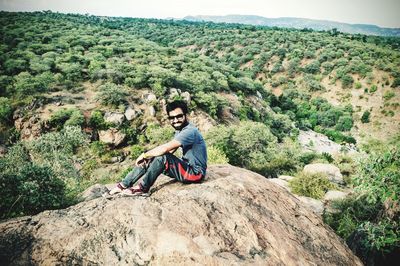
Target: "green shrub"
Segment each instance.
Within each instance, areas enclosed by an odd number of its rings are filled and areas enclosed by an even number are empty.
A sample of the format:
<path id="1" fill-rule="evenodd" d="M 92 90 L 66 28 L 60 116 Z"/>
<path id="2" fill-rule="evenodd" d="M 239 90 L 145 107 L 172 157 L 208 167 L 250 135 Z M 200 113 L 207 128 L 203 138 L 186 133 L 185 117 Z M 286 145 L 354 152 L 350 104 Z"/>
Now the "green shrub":
<path id="1" fill-rule="evenodd" d="M 136 145 L 132 145 L 130 149 L 130 155 L 131 159 L 135 160 L 136 159 L 141 155 L 139 154 L 142 154 L 145 150 L 143 146 L 143 145 L 138 144 Z"/>
<path id="2" fill-rule="evenodd" d="M 226 105 L 226 100 L 215 93 L 209 93 L 199 92 L 195 95 L 194 100 L 198 107 L 202 109 L 209 114 L 212 118 L 217 118 L 217 115 L 221 112 L 222 108 Z"/>
<path id="3" fill-rule="evenodd" d="M 367 109 L 367 111 L 364 111 L 363 115 L 362 113 L 361 122 L 364 123 L 369 123 L 370 121 L 370 113 Z"/>
<path id="4" fill-rule="evenodd" d="M 229 163 L 229 160 L 222 150 L 219 149 L 212 146 L 207 146 L 208 163 L 209 165 L 216 164 L 225 164 Z"/>
<path id="5" fill-rule="evenodd" d="M 118 107 L 120 104 L 124 104 L 126 102 L 125 97 L 129 95 L 128 94 L 123 86 L 114 84 L 112 83 L 106 83 L 106 84 L 99 86 L 97 96 L 96 94 L 96 99 L 100 101 L 103 105 L 114 107 Z"/>
<path id="6" fill-rule="evenodd" d="M 90 143 L 90 150 L 94 156 L 100 157 L 106 153 L 107 151 L 107 145 L 105 143 L 98 141 L 92 141 L 94 142 Z"/>
<path id="7" fill-rule="evenodd" d="M 395 93 L 392 91 L 386 91 L 383 96 L 383 98 L 387 101 L 391 99 L 395 96 Z"/>
<path id="8" fill-rule="evenodd" d="M 272 175 L 268 163 L 272 161 L 273 156 L 276 152 L 275 147 L 277 140 L 266 125 L 258 122 L 242 121 L 237 125 L 233 125 L 229 127 L 220 126 L 212 128 L 206 135 L 207 144 L 219 149 L 225 153 L 230 162 L 234 165 L 249 169 L 265 175 Z"/>
<path id="9" fill-rule="evenodd" d="M 99 164 L 96 159 L 89 159 L 85 161 L 82 166 L 82 169 L 80 170 L 81 176 L 87 179 L 90 179 L 92 174 L 94 170 L 98 168 Z"/>
<path id="10" fill-rule="evenodd" d="M 328 179 L 326 175 L 320 174 L 311 174 L 300 172 L 293 179 L 289 181 L 289 185 L 293 193 L 304 196 L 311 197 L 317 199 L 322 199 L 325 194 L 328 190 L 337 188 L 336 185 L 332 184 Z"/>
<path id="11" fill-rule="evenodd" d="M 390 199 L 394 201 L 399 201 L 400 189 L 400 144 L 397 145 L 384 152 L 371 154 L 370 156 L 360 161 L 360 167 L 357 168 L 356 176 L 354 182 L 357 191 L 367 194 L 367 198 L 370 203 L 380 202 L 383 203 L 387 200 Z"/>
<path id="12" fill-rule="evenodd" d="M 336 130 L 341 131 L 350 131 L 353 126 L 353 118 L 349 115 L 345 115 L 340 117 L 335 127 Z"/>
<path id="13" fill-rule="evenodd" d="M 147 128 L 146 127 L 145 135 L 148 141 L 149 145 L 153 146 L 156 145 L 160 145 L 169 141 L 170 141 L 174 134 L 174 131 L 172 127 L 161 127 L 160 125 L 156 124 L 149 124 Z"/>
<path id="14" fill-rule="evenodd" d="M 399 201 L 400 189 L 400 146 L 397 141 L 390 149 L 385 143 L 380 143 L 379 148 L 370 150 L 371 154 L 359 162 L 353 182 L 357 194 L 344 200 L 333 202 L 333 207 L 336 211 L 325 215 L 324 220 L 341 236 L 346 239 L 348 244 L 353 250 L 365 263 L 367 262 L 372 265 L 385 265 L 395 260 L 400 244 L 400 227 L 398 222 L 400 217 Z"/>
<path id="15" fill-rule="evenodd" d="M 352 86 L 354 81 L 353 77 L 347 74 L 346 74 L 342 77 L 341 78 L 343 88 L 348 88 Z"/>
<path id="16" fill-rule="evenodd" d="M 59 132 L 53 132 L 42 135 L 40 138 L 23 144 L 29 152 L 30 156 L 35 160 L 33 161 L 48 166 L 53 170 L 54 174 L 62 179 L 78 179 L 79 175 L 77 170 L 74 165 L 75 162 L 73 156 L 78 148 L 84 148 L 88 142 L 87 136 L 83 133 L 79 127 L 67 126 Z"/>
<path id="17" fill-rule="evenodd" d="M 108 126 L 104 119 L 104 117 L 103 113 L 99 110 L 95 110 L 91 112 L 91 115 L 89 119 L 88 124 L 91 128 L 98 130 L 104 130 L 108 128 Z"/>
<path id="18" fill-rule="evenodd" d="M 41 166 L 34 163 L 25 163 L 21 168 L 10 171 L 5 171 L 4 166 L 0 168 L 0 188 L 2 192 L 0 198 L 0 219 L 2 219 L 24 215 L 33 215 L 44 210 L 63 207 L 67 202 L 65 191 L 65 185 L 62 180 L 55 176 L 51 168 L 47 166 Z"/>
<path id="19" fill-rule="evenodd" d="M 374 85 L 372 85 L 369 91 L 371 93 L 373 93 L 377 91 L 377 87 L 374 83 Z"/>
<path id="20" fill-rule="evenodd" d="M 9 99 L 4 97 L 0 97 L 0 125 L 1 123 L 5 124 L 9 123 L 11 120 L 13 111 L 10 100 Z"/>
<path id="21" fill-rule="evenodd" d="M 58 130 L 62 129 L 65 126 L 81 126 L 83 125 L 85 121 L 84 117 L 82 113 L 79 109 L 74 108 L 68 109 L 63 108 L 57 111 L 53 114 L 52 115 L 49 120 L 49 125 L 54 128 Z"/>
<path id="22" fill-rule="evenodd" d="M 309 164 L 314 160 L 318 158 L 320 156 L 317 153 L 313 152 L 305 152 L 300 155 L 299 160 L 303 165 Z"/>

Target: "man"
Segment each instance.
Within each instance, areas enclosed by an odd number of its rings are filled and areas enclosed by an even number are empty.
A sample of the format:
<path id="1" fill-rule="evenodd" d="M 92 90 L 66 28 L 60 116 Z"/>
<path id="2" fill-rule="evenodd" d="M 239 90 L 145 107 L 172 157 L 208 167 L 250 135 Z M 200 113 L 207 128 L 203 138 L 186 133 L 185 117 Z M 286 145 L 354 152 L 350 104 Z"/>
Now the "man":
<path id="1" fill-rule="evenodd" d="M 170 141 L 151 150 L 141 154 L 136 161 L 136 167 L 114 188 L 108 194 L 113 195 L 119 193 L 132 196 L 139 195 L 147 195 L 147 193 L 158 177 L 163 172 L 167 175 L 183 183 L 191 183 L 200 182 L 206 174 L 207 162 L 207 155 L 205 141 L 197 128 L 187 120 L 188 107 L 184 101 L 175 101 L 167 104 L 167 110 L 168 118 L 173 128 L 176 130 L 174 138 Z M 180 147 L 182 147 L 183 153 L 183 157 L 179 158 L 172 154 Z M 134 187 L 132 186 L 143 176 L 142 181 Z"/>

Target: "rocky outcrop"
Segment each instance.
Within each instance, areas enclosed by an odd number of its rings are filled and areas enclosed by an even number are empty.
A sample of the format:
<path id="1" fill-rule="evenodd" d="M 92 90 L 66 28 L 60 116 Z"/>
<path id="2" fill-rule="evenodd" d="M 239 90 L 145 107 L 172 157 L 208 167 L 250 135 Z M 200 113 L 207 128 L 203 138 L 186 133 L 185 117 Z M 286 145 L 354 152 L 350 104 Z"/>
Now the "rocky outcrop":
<path id="1" fill-rule="evenodd" d="M 116 125 L 120 125 L 124 122 L 125 116 L 123 113 L 113 112 L 106 112 L 104 116 L 105 123 L 106 122 L 111 123 Z"/>
<path id="2" fill-rule="evenodd" d="M 0 264 L 25 265 L 29 264 L 48 265 L 61 264 L 76 265 L 232 265 L 361 265 L 359 260 L 336 234 L 316 215 L 304 207 L 302 203 L 286 191 L 258 174 L 228 165 L 218 165 L 209 167 L 207 179 L 202 184 L 183 184 L 175 182 L 164 176 L 159 178 L 152 189 L 150 197 L 130 197 L 98 198 L 83 202 L 64 210 L 45 211 L 35 216 L 13 219 L 0 224 Z"/>
<path id="3" fill-rule="evenodd" d="M 358 154 L 356 147 L 352 144 L 341 145 L 331 140 L 325 135 L 316 132 L 311 130 L 306 131 L 300 130 L 298 138 L 299 143 L 305 150 L 312 151 L 322 154 L 323 153 L 328 153 L 333 155 L 343 153 L 341 152 L 346 152 L 350 154 Z"/>
<path id="4" fill-rule="evenodd" d="M 28 118 L 26 117 L 21 117 L 16 119 L 14 123 L 16 130 L 20 132 L 20 136 L 21 140 L 32 140 L 37 138 L 42 134 L 43 130 L 43 124 L 38 115 L 34 115 Z"/>
<path id="5" fill-rule="evenodd" d="M 102 131 L 99 131 L 99 140 L 107 144 L 109 144 L 115 146 L 115 147 L 120 145 L 125 139 L 126 135 L 115 128 L 110 128 L 110 129 Z"/>

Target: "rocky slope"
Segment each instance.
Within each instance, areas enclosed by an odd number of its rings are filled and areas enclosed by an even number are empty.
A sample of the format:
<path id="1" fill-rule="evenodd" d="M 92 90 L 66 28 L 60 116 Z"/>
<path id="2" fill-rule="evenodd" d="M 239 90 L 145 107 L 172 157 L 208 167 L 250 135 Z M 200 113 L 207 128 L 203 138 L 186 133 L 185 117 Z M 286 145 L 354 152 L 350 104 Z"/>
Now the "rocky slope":
<path id="1" fill-rule="evenodd" d="M 66 264 L 103 265 L 170 265 L 353 265 L 362 265 L 358 259 L 330 228 L 323 224 L 322 219 L 303 206 L 301 202 L 284 189 L 255 173 L 228 165 L 210 166 L 207 180 L 201 184 L 185 185 L 171 181 L 168 177 L 162 176 L 155 184 L 150 197 L 115 197 L 110 199 L 100 198 L 88 200 L 64 210 L 45 211 L 37 215 L 9 220 L 0 224 L 0 265 L 22 265 L 33 264 L 43 265 Z"/>

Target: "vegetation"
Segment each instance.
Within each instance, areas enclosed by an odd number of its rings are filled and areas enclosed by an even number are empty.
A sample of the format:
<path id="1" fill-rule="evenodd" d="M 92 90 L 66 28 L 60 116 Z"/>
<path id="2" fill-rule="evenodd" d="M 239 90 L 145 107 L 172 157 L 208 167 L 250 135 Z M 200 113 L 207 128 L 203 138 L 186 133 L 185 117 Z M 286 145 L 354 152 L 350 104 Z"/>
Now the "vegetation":
<path id="1" fill-rule="evenodd" d="M 384 151 L 373 152 L 361 161 L 357 168 L 357 172 L 353 181 L 357 194 L 350 198 L 335 203 L 334 206 L 338 211 L 324 216 L 325 220 L 341 237 L 347 240 L 350 247 L 363 259 L 364 263 L 374 265 L 387 264 L 391 264 L 395 262 L 400 248 L 400 226 L 399 222 L 400 216 L 399 198 L 400 192 L 400 146 L 398 143 L 394 148 L 390 148 Z"/>
<path id="2" fill-rule="evenodd" d="M 322 199 L 326 192 L 331 189 L 338 188 L 334 185 L 328 179 L 326 175 L 320 174 L 310 174 L 302 172 L 296 175 L 293 179 L 289 181 L 289 185 L 293 193 L 304 196 L 311 197 L 317 199 Z"/>

